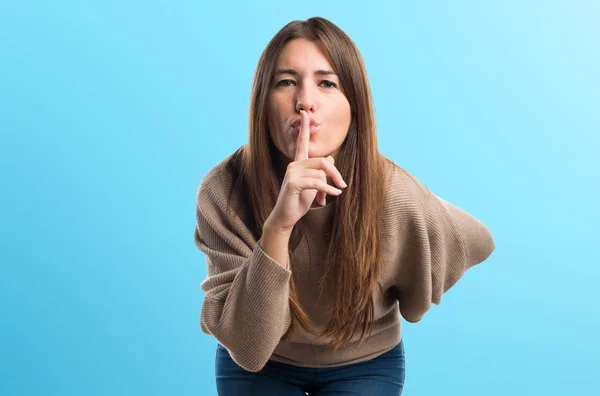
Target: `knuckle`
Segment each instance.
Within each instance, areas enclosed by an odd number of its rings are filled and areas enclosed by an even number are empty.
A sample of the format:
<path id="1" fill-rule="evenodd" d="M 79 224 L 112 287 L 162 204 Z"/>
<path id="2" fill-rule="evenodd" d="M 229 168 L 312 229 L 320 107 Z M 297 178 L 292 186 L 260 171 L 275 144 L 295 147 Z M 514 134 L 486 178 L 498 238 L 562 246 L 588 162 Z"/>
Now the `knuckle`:
<path id="1" fill-rule="evenodd" d="M 292 173 L 288 175 L 288 184 L 292 186 L 297 186 L 299 182 L 299 177 L 294 173 Z"/>

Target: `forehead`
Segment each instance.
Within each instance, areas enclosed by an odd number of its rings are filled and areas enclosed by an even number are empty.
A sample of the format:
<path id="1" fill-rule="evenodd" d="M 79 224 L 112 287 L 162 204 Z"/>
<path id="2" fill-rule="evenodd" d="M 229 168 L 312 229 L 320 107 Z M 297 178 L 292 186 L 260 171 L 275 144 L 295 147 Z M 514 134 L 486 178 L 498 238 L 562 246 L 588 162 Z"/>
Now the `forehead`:
<path id="1" fill-rule="evenodd" d="M 311 41 L 304 39 L 294 39 L 286 44 L 278 57 L 277 64 L 277 68 L 290 68 L 295 69 L 299 72 L 315 69 L 328 69 L 333 70 L 332 66 L 319 42 L 315 41 Z"/>

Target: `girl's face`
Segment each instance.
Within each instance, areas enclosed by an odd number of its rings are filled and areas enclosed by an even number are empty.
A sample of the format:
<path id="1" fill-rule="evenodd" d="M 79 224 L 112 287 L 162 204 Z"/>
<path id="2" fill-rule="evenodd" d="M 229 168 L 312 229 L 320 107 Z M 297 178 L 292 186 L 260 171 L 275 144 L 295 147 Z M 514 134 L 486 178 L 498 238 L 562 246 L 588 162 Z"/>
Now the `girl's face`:
<path id="1" fill-rule="evenodd" d="M 326 157 L 330 154 L 336 159 L 340 147 L 347 135 L 351 120 L 350 104 L 341 90 L 339 79 L 318 43 L 304 39 L 294 39 L 286 44 L 279 56 L 276 69 L 270 88 L 268 111 L 268 127 L 270 136 L 278 150 L 290 160 L 294 160 L 299 129 L 295 124 L 301 121 L 300 109 L 306 110 L 311 119 L 309 157 Z"/>

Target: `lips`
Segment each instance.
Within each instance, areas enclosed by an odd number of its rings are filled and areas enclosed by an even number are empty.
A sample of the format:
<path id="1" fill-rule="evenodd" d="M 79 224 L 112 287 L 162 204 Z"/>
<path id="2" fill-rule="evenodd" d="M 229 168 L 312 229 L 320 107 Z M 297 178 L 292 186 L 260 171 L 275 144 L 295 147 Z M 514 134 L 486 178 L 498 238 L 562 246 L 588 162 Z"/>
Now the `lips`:
<path id="1" fill-rule="evenodd" d="M 309 132 L 311 136 L 317 132 L 318 131 L 318 127 L 316 126 L 310 126 L 309 128 Z M 293 128 L 293 131 L 294 135 L 298 135 L 299 134 L 301 129 L 300 125 L 297 125 L 297 126 Z"/>
<path id="2" fill-rule="evenodd" d="M 301 119 L 297 120 L 290 126 L 295 129 L 301 125 Z M 309 126 L 312 127 L 316 127 L 320 125 L 321 124 L 317 122 L 311 118 Z"/>

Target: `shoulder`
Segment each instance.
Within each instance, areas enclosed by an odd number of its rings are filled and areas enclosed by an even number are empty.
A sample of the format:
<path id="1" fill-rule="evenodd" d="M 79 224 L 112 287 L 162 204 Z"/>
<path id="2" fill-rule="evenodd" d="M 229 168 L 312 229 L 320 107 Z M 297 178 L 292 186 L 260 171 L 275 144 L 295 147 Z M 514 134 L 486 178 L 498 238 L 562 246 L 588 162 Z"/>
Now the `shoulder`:
<path id="1" fill-rule="evenodd" d="M 239 174 L 238 169 L 241 148 L 234 153 L 229 155 L 210 169 L 202 179 L 198 188 L 196 199 L 196 224 L 194 232 L 194 238 L 197 247 L 204 252 L 213 255 L 217 253 L 232 250 L 245 256 L 250 254 L 257 241 L 253 229 L 248 226 L 239 210 L 238 204 L 242 202 L 240 192 L 240 184 L 236 179 Z"/>
<path id="2" fill-rule="evenodd" d="M 429 189 L 425 184 L 409 171 L 389 161 L 388 170 L 388 187 L 383 208 L 382 219 L 386 230 L 392 233 L 406 233 L 409 229 L 412 234 L 420 232 L 438 234 L 443 231 L 442 228 L 456 235 L 456 227 L 442 200 Z"/>
<path id="3" fill-rule="evenodd" d="M 241 152 L 241 148 L 229 155 L 214 166 L 203 177 L 197 190 L 196 198 L 198 207 L 200 208 L 207 205 L 213 206 L 215 205 L 220 206 L 226 204 L 229 200 L 229 195 L 231 191 L 232 183 L 235 176 L 235 170 L 238 163 Z"/>
<path id="4" fill-rule="evenodd" d="M 430 200 L 435 198 L 435 195 L 414 175 L 407 170 L 401 167 L 386 157 L 387 177 L 386 206 L 401 207 L 407 210 L 416 210 L 424 208 Z"/>
<path id="5" fill-rule="evenodd" d="M 253 246 L 256 242 L 256 238 L 239 211 L 243 196 L 240 191 L 242 183 L 238 181 L 239 173 L 241 148 L 232 153 L 209 170 L 203 178 L 198 188 L 196 199 L 196 237 L 198 241 L 203 240 L 205 244 L 209 241 L 224 240 L 234 244 L 233 239 L 243 241 L 245 246 Z"/>

